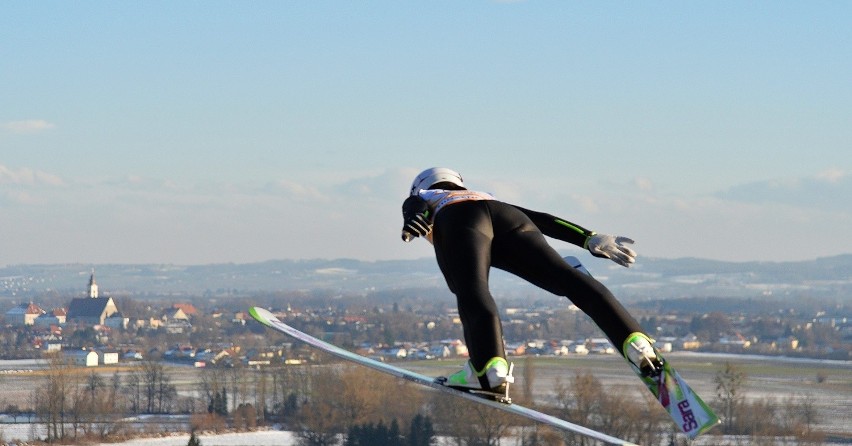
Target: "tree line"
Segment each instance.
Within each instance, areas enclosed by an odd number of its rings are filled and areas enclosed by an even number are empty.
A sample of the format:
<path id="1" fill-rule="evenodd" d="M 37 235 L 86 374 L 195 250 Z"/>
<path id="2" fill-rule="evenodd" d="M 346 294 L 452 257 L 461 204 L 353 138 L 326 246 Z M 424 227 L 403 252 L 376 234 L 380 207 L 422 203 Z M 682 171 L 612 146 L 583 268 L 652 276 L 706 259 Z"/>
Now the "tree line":
<path id="1" fill-rule="evenodd" d="M 201 370 L 171 369 L 151 360 L 107 375 L 75 367 L 58 356 L 52 359 L 30 401 L 34 416 L 44 428 L 47 442 L 118 439 L 135 434 L 132 423 L 120 421 L 133 414 L 187 414 L 188 425 L 175 428 L 196 432 L 219 432 L 227 430 L 248 430 L 277 423 L 294 432 L 301 446 L 354 446 L 370 444 L 409 446 L 432 446 L 439 435 L 454 446 L 497 446 L 509 435 L 525 446 L 546 445 L 597 445 L 595 441 L 576 434 L 556 431 L 484 406 L 423 389 L 365 368 L 347 364 L 305 365 L 258 369 L 238 367 Z M 523 384 L 513 389 L 513 400 L 567 420 L 641 445 L 685 444 L 685 439 L 679 439 L 667 415 L 648 392 L 637 392 L 605 385 L 593 374 L 583 370 L 566 379 L 557 378 L 552 393 L 536 394 L 536 361 L 527 357 L 518 369 Z M 777 441 L 816 445 L 824 441 L 825 434 L 818 431 L 819 415 L 814 399 L 804 394 L 775 399 L 768 398 L 746 399 L 744 389 L 749 377 L 738 367 L 727 363 L 714 375 L 715 399 L 709 402 L 725 422 L 708 435 L 729 435 L 749 439 L 750 444 Z M 178 394 L 175 380 L 189 376 L 195 380 L 191 391 Z"/>

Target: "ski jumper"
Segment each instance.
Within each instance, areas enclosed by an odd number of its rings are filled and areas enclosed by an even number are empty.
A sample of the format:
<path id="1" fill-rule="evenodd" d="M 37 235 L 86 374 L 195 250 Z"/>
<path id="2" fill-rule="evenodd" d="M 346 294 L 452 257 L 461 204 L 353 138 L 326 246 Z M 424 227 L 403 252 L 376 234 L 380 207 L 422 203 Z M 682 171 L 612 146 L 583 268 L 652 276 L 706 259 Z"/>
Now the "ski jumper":
<path id="1" fill-rule="evenodd" d="M 593 232 L 549 214 L 529 210 L 497 200 L 488 193 L 465 190 L 420 190 L 413 194 L 422 198 L 428 205 L 433 224 L 430 240 L 433 244 L 437 262 L 451 291 L 455 294 L 472 365 L 479 371 L 493 357 L 506 357 L 503 342 L 502 328 L 497 307 L 489 288 L 489 269 L 493 267 L 506 271 L 556 295 L 567 297 L 598 325 L 615 346 L 620 348 L 631 333 L 642 331 L 638 323 L 615 298 L 605 286 L 590 276 L 571 267 L 546 241 L 545 235 L 582 247 Z"/>

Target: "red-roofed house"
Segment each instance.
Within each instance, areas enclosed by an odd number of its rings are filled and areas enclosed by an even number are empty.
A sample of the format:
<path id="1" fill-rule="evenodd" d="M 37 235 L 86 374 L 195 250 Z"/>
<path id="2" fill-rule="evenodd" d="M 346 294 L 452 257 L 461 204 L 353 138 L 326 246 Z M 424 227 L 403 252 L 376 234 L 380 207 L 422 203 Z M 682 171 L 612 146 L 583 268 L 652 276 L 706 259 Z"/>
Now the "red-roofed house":
<path id="1" fill-rule="evenodd" d="M 35 304 L 31 302 L 29 303 L 25 303 L 11 309 L 5 313 L 6 322 L 13 325 L 33 325 L 38 317 L 45 313 L 45 311 Z"/>

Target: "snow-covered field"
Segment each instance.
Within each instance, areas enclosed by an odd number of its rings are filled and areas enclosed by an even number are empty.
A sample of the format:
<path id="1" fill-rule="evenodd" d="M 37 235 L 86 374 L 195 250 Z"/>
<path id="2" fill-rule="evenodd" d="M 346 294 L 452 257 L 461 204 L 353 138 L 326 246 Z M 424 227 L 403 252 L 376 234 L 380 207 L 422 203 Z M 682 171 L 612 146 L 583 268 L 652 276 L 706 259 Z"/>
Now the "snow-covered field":
<path id="1" fill-rule="evenodd" d="M 271 430 L 264 431 L 218 434 L 201 434 L 197 436 L 201 441 L 202 446 L 292 446 L 297 444 L 296 438 L 291 432 Z M 189 439 L 189 434 L 176 434 L 160 437 L 139 438 L 119 443 L 103 443 L 95 446 L 185 446 Z M 21 424 L 17 425 L 0 425 L 0 444 L 6 444 L 17 440 L 29 438 L 31 434 L 31 425 Z"/>
<path id="2" fill-rule="evenodd" d="M 297 446 L 297 440 L 290 432 L 274 431 L 255 432 L 212 435 L 203 435 L 199 436 L 202 446 Z M 96 446 L 183 446 L 187 444 L 190 435 L 181 435 L 176 437 L 139 439 L 117 444 L 101 444 Z M 717 437 L 708 435 L 692 441 L 692 446 L 708 446 L 749 444 L 750 437 Z M 501 444 L 508 446 L 517 446 L 524 443 L 517 438 L 505 438 Z M 783 438 L 776 441 L 776 445 L 796 444 L 792 438 Z M 439 438 L 436 446 L 442 446 L 452 444 L 448 438 Z M 843 446 L 847 443 L 823 442 L 821 446 Z"/>
<path id="3" fill-rule="evenodd" d="M 267 430 L 263 431 L 217 434 L 202 434 L 198 436 L 202 446 L 294 446 L 298 444 L 295 435 L 290 432 L 274 430 Z M 139 438 L 118 443 L 101 443 L 93 446 L 185 446 L 189 439 L 189 434 L 175 434 L 162 437 Z M 691 442 L 694 446 L 707 446 L 748 444 L 749 440 L 747 437 L 718 437 L 707 435 Z M 524 443 L 516 438 L 505 438 L 502 444 L 506 446 L 516 446 Z M 436 445 L 441 446 L 451 444 L 450 440 L 446 438 L 439 438 Z M 843 446 L 847 443 L 826 442 L 820 444 L 824 446 Z M 777 444 L 791 444 L 782 439 Z M 11 440 L 13 436 L 5 436 L 4 439 Z"/>
<path id="4" fill-rule="evenodd" d="M 293 433 L 282 431 L 259 431 L 253 432 L 202 435 L 197 435 L 203 446 L 289 446 L 297 444 Z M 98 446 L 185 446 L 190 438 L 188 434 L 157 438 L 141 438 L 119 443 L 108 443 L 97 445 Z"/>

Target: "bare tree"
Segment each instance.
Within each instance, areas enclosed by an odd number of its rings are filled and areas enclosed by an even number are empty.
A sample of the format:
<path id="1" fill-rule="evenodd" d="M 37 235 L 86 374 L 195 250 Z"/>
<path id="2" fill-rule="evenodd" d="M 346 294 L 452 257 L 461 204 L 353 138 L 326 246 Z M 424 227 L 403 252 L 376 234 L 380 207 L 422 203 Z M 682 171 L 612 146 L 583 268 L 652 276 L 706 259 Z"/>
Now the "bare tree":
<path id="1" fill-rule="evenodd" d="M 94 401 L 97 399 L 98 393 L 101 389 L 105 387 L 105 383 L 102 377 L 97 373 L 93 369 L 87 377 L 85 382 L 86 388 L 88 395 L 90 401 Z"/>
<path id="2" fill-rule="evenodd" d="M 523 358 L 523 363 L 521 381 L 521 386 L 523 390 L 521 395 L 518 401 L 531 406 L 534 400 L 533 391 L 536 375 L 536 368 L 535 361 L 530 357 L 528 356 Z M 513 399 L 517 399 L 514 396 Z"/>
<path id="3" fill-rule="evenodd" d="M 229 375 L 231 387 L 232 403 L 232 410 L 236 410 L 239 406 L 251 403 L 253 398 L 252 392 L 253 388 L 253 380 L 249 378 L 253 371 L 241 362 L 239 362 L 229 369 Z"/>
<path id="4" fill-rule="evenodd" d="M 306 395 L 306 400 L 300 409 L 298 418 L 297 435 L 300 445 L 311 446 L 329 446 L 339 444 L 339 434 L 345 431 L 344 427 L 350 422 L 354 412 L 353 407 L 361 404 L 357 401 L 345 404 L 339 401 L 339 388 L 335 386 L 339 383 L 339 377 L 330 367 L 316 367 L 311 375 L 310 383 L 311 391 Z"/>
<path id="5" fill-rule="evenodd" d="M 125 392 L 124 392 L 128 407 L 131 413 L 138 414 L 142 412 L 143 408 L 143 383 L 144 381 L 141 369 L 137 368 L 130 372 L 126 377 L 124 385 Z"/>
<path id="6" fill-rule="evenodd" d="M 816 406 L 815 400 L 812 394 L 802 394 L 797 397 L 792 396 L 788 398 L 785 408 L 785 412 L 784 419 L 789 421 L 790 425 L 788 431 L 805 438 L 806 438 L 820 435 L 815 432 L 813 428 L 819 421 L 819 412 Z"/>
<path id="7" fill-rule="evenodd" d="M 392 424 L 395 419 L 412 419 L 423 405 L 422 392 L 417 392 L 410 384 L 390 378 L 368 368 L 345 365 L 318 366 L 311 369 L 309 390 L 299 395 L 305 397 L 304 402 L 299 412 L 297 430 L 303 444 L 326 444 L 336 441 L 337 436 L 347 431 L 354 426 L 373 424 Z M 299 374 L 289 374 L 288 380 L 293 384 L 289 390 L 305 391 L 299 388 Z"/>
<path id="8" fill-rule="evenodd" d="M 461 446 L 465 435 L 469 430 L 466 415 L 468 407 L 464 402 L 453 398 L 448 398 L 444 395 L 434 394 L 431 400 L 431 411 L 434 415 L 436 428 L 442 435 L 450 437 L 454 440 L 454 445 Z"/>
<path id="9" fill-rule="evenodd" d="M 742 387 L 746 379 L 746 374 L 738 367 L 726 361 L 724 368 L 717 373 L 714 379 L 716 386 L 716 394 L 718 403 L 721 409 L 722 417 L 724 421 L 723 432 L 729 434 L 734 432 L 734 422 L 738 414 L 738 411 L 743 402 Z"/>
<path id="10" fill-rule="evenodd" d="M 171 382 L 171 378 L 165 371 L 163 365 L 157 362 L 149 360 L 144 360 L 141 365 L 141 371 L 143 380 L 142 385 L 142 394 L 145 403 L 144 408 L 147 413 L 167 413 L 170 409 L 173 402 L 177 394 L 175 386 Z"/>
<path id="11" fill-rule="evenodd" d="M 432 412 L 435 418 L 436 425 L 443 435 L 450 436 L 455 445 L 462 446 L 493 446 L 499 444 L 501 438 L 505 435 L 512 425 L 512 421 L 519 421 L 509 414 L 499 410 L 461 399 L 448 397 L 442 394 L 434 394 L 432 400 Z"/>
<path id="12" fill-rule="evenodd" d="M 222 393 L 225 389 L 227 384 L 226 369 L 218 367 L 204 368 L 199 374 L 199 379 L 197 383 L 197 391 L 200 396 L 200 399 L 206 403 L 206 408 L 208 413 L 227 413 L 227 407 L 219 407 L 217 397 L 221 400 Z"/>
<path id="13" fill-rule="evenodd" d="M 66 437 L 65 425 L 66 417 L 70 407 L 70 391 L 74 387 L 73 378 L 70 372 L 72 366 L 70 362 L 58 356 L 57 355 L 51 363 L 51 371 L 49 377 L 49 398 L 55 400 L 49 404 L 53 411 L 53 438 L 62 440 Z M 57 423 L 59 428 L 57 432 Z"/>
<path id="14" fill-rule="evenodd" d="M 733 433 L 743 435 L 749 435 L 751 438 L 751 444 L 759 444 L 759 442 L 766 442 L 766 444 L 774 444 L 775 438 L 783 436 L 783 429 L 779 427 L 778 420 L 779 416 L 777 403 L 772 398 L 760 398 L 747 403 L 741 403 L 738 412 L 731 428 Z"/>
<path id="15" fill-rule="evenodd" d="M 629 439 L 640 444 L 658 444 L 661 440 L 661 423 L 667 422 L 667 415 L 654 400 L 650 393 L 643 389 L 626 387 L 605 388 L 595 376 L 587 372 L 577 372 L 567 386 L 558 380 L 556 386 L 561 416 L 572 422 L 622 438 Z M 597 441 L 575 433 L 565 433 L 564 438 L 568 444 L 584 446 L 597 444 Z"/>
<path id="16" fill-rule="evenodd" d="M 322 398 L 330 401 L 343 416 L 344 428 L 348 428 L 351 425 L 363 424 L 376 419 L 380 409 L 380 402 L 372 393 L 373 389 L 381 388 L 385 386 L 376 386 L 376 382 L 381 382 L 371 375 L 369 370 L 363 367 L 351 367 L 347 366 L 338 373 L 324 375 L 323 379 L 331 379 L 327 388 L 334 389 L 330 394 L 318 388 L 314 389 L 315 394 L 318 390 Z"/>
<path id="17" fill-rule="evenodd" d="M 121 378 L 120 374 L 116 370 L 111 377 L 109 385 L 110 385 L 108 398 L 109 408 L 112 412 L 116 412 L 118 406 L 118 402 L 122 385 Z"/>
<path id="18" fill-rule="evenodd" d="M 596 426 L 598 422 L 595 416 L 601 411 L 601 384 L 592 374 L 578 371 L 567 386 L 557 379 L 556 390 L 559 406 L 560 416 L 565 419 L 578 424 L 589 427 Z M 570 433 L 566 433 L 565 438 L 568 443 L 580 446 L 586 446 L 594 443 L 590 440 L 583 436 Z"/>
<path id="19" fill-rule="evenodd" d="M 255 398 L 254 407 L 256 408 L 257 422 L 261 424 L 265 424 L 265 420 L 268 407 L 268 371 L 266 368 L 262 368 L 254 374 L 254 392 Z"/>
<path id="20" fill-rule="evenodd" d="M 240 404 L 233 412 L 233 427 L 240 430 L 250 430 L 256 427 L 257 414 L 253 405 L 249 404 Z"/>
<path id="21" fill-rule="evenodd" d="M 294 421 L 300 408 L 308 402 L 311 393 L 312 367 L 308 366 L 285 366 L 280 371 L 274 375 L 275 379 L 275 383 L 274 388 L 276 393 L 280 390 L 281 396 L 279 404 L 275 408 L 279 422 L 288 423 Z"/>
<path id="22" fill-rule="evenodd" d="M 51 355 L 48 359 L 48 367 L 46 372 L 44 385 L 35 392 L 34 399 L 34 405 L 36 413 L 41 421 L 45 424 L 48 442 L 63 440 L 67 437 L 66 428 L 71 407 L 71 393 L 77 384 L 71 371 L 72 366 L 67 359 L 59 355 Z"/>
<path id="23" fill-rule="evenodd" d="M 87 436 L 91 431 L 92 425 L 95 415 L 92 410 L 92 405 L 86 392 L 85 386 L 73 386 L 69 391 L 68 397 L 69 401 L 68 419 L 70 423 L 71 429 L 69 436 L 76 440 L 80 432 Z"/>
<path id="24" fill-rule="evenodd" d="M 468 446 L 498 446 L 501 440 L 507 433 L 511 425 L 510 415 L 502 411 L 490 408 L 474 403 L 468 413 L 467 419 L 471 422 L 470 429 L 471 434 L 470 439 L 467 443 Z"/>

